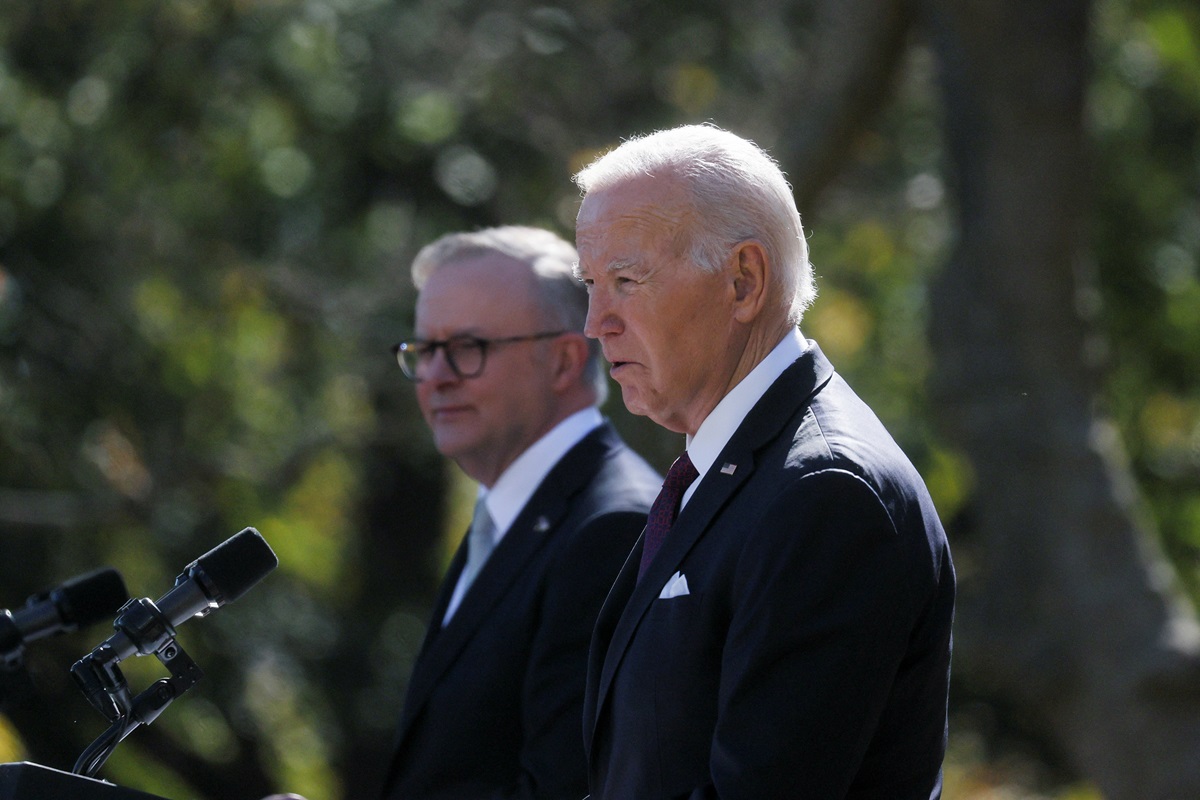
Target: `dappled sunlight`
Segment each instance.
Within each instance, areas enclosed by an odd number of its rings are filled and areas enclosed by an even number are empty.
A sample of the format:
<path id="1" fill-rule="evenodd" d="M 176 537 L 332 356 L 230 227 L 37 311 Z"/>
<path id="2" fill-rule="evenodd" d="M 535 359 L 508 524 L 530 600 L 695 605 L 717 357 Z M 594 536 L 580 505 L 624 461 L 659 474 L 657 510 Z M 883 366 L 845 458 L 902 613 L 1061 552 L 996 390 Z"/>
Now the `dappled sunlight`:
<path id="1" fill-rule="evenodd" d="M 314 718 L 313 696 L 305 696 L 296 680 L 280 664 L 268 657 L 253 665 L 248 674 L 243 701 L 270 745 L 267 752 L 268 765 L 280 786 L 303 787 L 308 800 L 338 800 L 342 795 L 330 761 L 329 742 Z"/>
<path id="2" fill-rule="evenodd" d="M 22 761 L 26 759 L 27 752 L 18 732 L 6 716 L 0 713 L 0 762 L 5 763 Z"/>
<path id="3" fill-rule="evenodd" d="M 851 295 L 833 290 L 824 292 L 818 303 L 807 316 L 805 322 L 806 330 L 820 343 L 822 348 L 835 363 L 848 362 L 852 365 L 867 342 L 872 330 L 874 320 L 864 304 Z"/>
<path id="4" fill-rule="evenodd" d="M 353 466 L 337 453 L 327 453 L 311 463 L 286 497 L 279 514 L 266 517 L 262 528 L 271 532 L 272 546 L 279 558 L 281 568 L 328 592 L 345 591 L 345 571 L 353 554 L 349 516 L 357 482 Z"/>
<path id="5" fill-rule="evenodd" d="M 1012 751 L 999 753 L 988 753 L 989 746 L 976 729 L 960 720 L 952 720 L 952 728 L 944 770 L 943 796 L 949 800 L 1104 800 L 1103 795 L 1095 788 L 1083 782 L 1067 783 L 1050 775 L 1035 755 L 1027 752 Z"/>
<path id="6" fill-rule="evenodd" d="M 981 491 L 1009 489 L 951 430 L 997 390 L 985 377 L 996 352 L 955 361 L 930 346 L 932 328 L 951 340 L 986 319 L 981 340 L 1028 347 L 1004 369 L 1048 353 L 1065 362 L 1079 349 L 1048 350 L 1014 319 L 1046 297 L 1037 274 L 985 316 L 947 304 L 947 275 L 964 240 L 959 205 L 991 181 L 1029 179 L 1035 151 L 996 174 L 956 172 L 953 136 L 1023 119 L 1004 104 L 1078 85 L 1076 76 L 1042 76 L 999 101 L 967 71 L 946 67 L 927 28 L 907 29 L 893 65 L 875 65 L 870 87 L 840 84 L 866 21 L 835 13 L 838 3 L 675 6 L 572 2 L 539 7 L 375 0 L 219 0 L 160 4 L 29 2 L 6 5 L 0 47 L 0 576 L 9 608 L 29 593 L 105 563 L 120 570 L 133 596 L 160 597 L 185 563 L 248 524 L 259 528 L 280 558 L 280 570 L 229 611 L 186 626 L 179 639 L 207 673 L 198 686 L 118 749 L 103 777 L 175 800 L 230 800 L 244 785 L 300 792 L 312 800 L 359 800 L 383 765 L 436 586 L 469 524 L 476 484 L 438 455 L 388 347 L 412 333 L 413 291 L 406 272 L 416 249 L 441 233 L 509 222 L 549 226 L 570 238 L 580 196 L 569 175 L 629 135 L 705 119 L 756 140 L 780 160 L 800 201 L 820 294 L 802 326 L 885 423 L 922 473 L 950 534 L 965 598 L 998 556 L 978 546 L 979 530 L 1003 524 L 981 512 Z M 1109 453 L 1126 453 L 1129 495 L 1193 598 L 1200 597 L 1200 22 L 1188 2 L 1094 0 L 1083 127 L 1071 141 L 1091 154 L 1078 252 L 1061 252 L 1065 292 L 1087 334 L 1081 346 Z M 107 624 L 55 642 L 27 704 L 0 718 L 0 762 L 30 757 L 68 766 L 102 723 L 69 680 L 68 665 L 111 632 Z M 1046 775 L 1050 753 L 998 751 L 989 730 L 952 722 L 946 800 L 1101 800 L 1086 781 Z M 615 390 L 611 416 L 635 448 L 656 458 L 679 444 L 625 413 Z M 1031 255 L 1041 231 L 1023 228 L 993 239 L 977 253 Z M 154 657 L 129 660 L 126 677 L 139 688 L 163 676 Z M 1005 54 L 1015 61 L 1052 26 L 1029 24 Z M 973 401 L 951 408 L 945 380 L 968 374 Z M 978 104 L 977 113 L 947 120 L 947 87 Z M 825 117 L 849 99 L 861 104 L 850 130 Z M 1064 546 L 1058 529 L 1039 532 L 1032 558 Z M 817 103 L 804 93 L 811 78 L 831 81 Z M 1116 590 L 1099 581 L 1087 588 L 1106 603 Z M 979 8 L 998 15 L 1012 7 L 990 0 Z"/>

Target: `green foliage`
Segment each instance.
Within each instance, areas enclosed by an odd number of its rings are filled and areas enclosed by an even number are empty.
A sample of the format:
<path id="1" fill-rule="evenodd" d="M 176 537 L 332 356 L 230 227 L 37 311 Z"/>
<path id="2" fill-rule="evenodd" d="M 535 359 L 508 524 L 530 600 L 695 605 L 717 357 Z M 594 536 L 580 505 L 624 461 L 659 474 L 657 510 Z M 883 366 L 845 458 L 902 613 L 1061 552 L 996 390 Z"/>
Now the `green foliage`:
<path id="1" fill-rule="evenodd" d="M 1107 403 L 1125 434 L 1135 471 L 1168 550 L 1194 597 L 1200 597 L 1200 408 L 1200 196 L 1200 13 L 1192 3 L 1107 2 L 1097 6 L 1097 75 L 1090 102 L 1090 121 L 1098 163 L 1094 293 L 1083 296 L 1081 309 L 1092 316 L 1106 336 L 1096 342 L 1096 358 L 1108 375 Z"/>
<path id="2" fill-rule="evenodd" d="M 282 566 L 245 600 L 180 634 L 207 677 L 151 728 L 136 732 L 112 760 L 113 779 L 172 797 L 249 797 L 272 789 L 298 791 L 315 800 L 368 795 L 380 774 L 431 595 L 454 535 L 464 529 L 470 488 L 439 460 L 386 347 L 408 332 L 412 299 L 405 268 L 417 248 L 440 232 L 506 221 L 547 225 L 569 235 L 579 196 L 568 176 L 599 150 L 632 133 L 707 118 L 773 147 L 805 114 L 789 101 L 812 48 L 811 6 L 705 1 L 689 5 L 573 2 L 532 8 L 521 3 L 237 0 L 38 0 L 0 8 L 0 535 L 5 603 L 104 562 L 120 568 L 134 596 L 161 594 L 182 565 L 247 525 L 257 526 L 279 554 Z M 1095 13 L 1096 76 L 1088 112 L 1096 158 L 1095 262 L 1078 301 L 1098 331 L 1092 354 L 1108 375 L 1102 398 L 1118 421 L 1169 550 L 1200 593 L 1200 287 L 1196 272 L 1200 249 L 1200 19 L 1193 4 L 1168 0 L 1100 0 Z M 942 263 L 955 235 L 944 175 L 934 63 L 918 42 L 909 53 L 894 99 L 854 141 L 839 177 L 804 214 L 822 293 L 804 325 L 884 418 L 924 472 L 947 520 L 969 507 L 972 477 L 962 457 L 935 436 L 924 382 L 933 366 L 924 339 L 927 279 Z M 103 632 L 93 631 L 58 643 L 36 672 L 33 700 L 10 710 L 19 744 L 0 716 L 0 754 L 67 768 L 100 727 L 64 672 Z M 664 467 L 678 442 L 622 413 L 617 392 L 608 409 L 638 446 Z M 159 676 L 156 663 L 129 665 L 130 682 L 142 687 Z"/>

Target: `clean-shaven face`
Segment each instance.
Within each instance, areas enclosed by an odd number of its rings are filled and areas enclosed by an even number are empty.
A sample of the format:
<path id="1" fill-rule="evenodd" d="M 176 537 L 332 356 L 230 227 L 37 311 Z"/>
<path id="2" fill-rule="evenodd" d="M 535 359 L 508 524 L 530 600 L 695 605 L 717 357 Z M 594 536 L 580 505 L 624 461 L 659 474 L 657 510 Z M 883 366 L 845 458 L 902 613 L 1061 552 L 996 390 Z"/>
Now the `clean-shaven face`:
<path id="1" fill-rule="evenodd" d="M 710 273 L 692 264 L 687 254 L 688 234 L 695 222 L 682 186 L 673 180 L 646 176 L 629 180 L 586 194 L 577 219 L 579 274 L 589 289 L 589 309 L 585 334 L 600 341 L 613 378 L 620 384 L 624 403 L 632 413 L 647 416 L 669 430 L 692 434 L 728 390 L 737 359 L 732 316 L 733 284 L 728 272 Z"/>
<path id="2" fill-rule="evenodd" d="M 552 343 L 544 339 L 488 346 L 484 371 L 476 378 L 459 378 L 446 362 L 444 350 L 439 350 L 425 370 L 416 388 L 418 403 L 440 453 L 455 460 L 469 476 L 490 487 L 507 466 L 554 425 L 556 400 L 552 387 L 553 367 L 549 353 Z M 420 291 L 415 314 L 415 335 L 421 340 L 445 340 L 462 334 L 494 339 L 542 332 L 548 328 L 539 321 L 527 268 L 506 256 L 492 253 L 449 264 L 434 272 Z"/>

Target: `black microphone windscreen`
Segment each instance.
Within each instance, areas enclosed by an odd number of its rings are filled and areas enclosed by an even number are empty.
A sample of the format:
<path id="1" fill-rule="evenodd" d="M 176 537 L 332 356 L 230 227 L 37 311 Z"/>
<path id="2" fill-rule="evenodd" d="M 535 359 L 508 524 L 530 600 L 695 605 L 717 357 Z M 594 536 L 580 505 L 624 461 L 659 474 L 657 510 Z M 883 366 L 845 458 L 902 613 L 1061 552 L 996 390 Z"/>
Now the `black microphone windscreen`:
<path id="1" fill-rule="evenodd" d="M 256 584 L 278 565 L 278 558 L 257 530 L 248 527 L 199 558 L 195 562 L 204 573 L 209 584 L 220 596 L 216 599 L 221 604 L 235 600 Z"/>
<path id="2" fill-rule="evenodd" d="M 130 597 L 119 572 L 111 568 L 104 568 L 72 579 L 64 583 L 54 599 L 66 624 L 84 627 L 112 618 Z"/>

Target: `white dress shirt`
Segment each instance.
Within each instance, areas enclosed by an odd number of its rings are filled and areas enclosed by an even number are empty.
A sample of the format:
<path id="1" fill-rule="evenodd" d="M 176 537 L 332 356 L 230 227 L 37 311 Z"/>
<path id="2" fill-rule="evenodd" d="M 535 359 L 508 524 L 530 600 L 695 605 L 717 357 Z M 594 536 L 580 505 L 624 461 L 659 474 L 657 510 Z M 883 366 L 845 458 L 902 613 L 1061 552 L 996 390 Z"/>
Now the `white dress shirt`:
<path id="1" fill-rule="evenodd" d="M 797 328 L 793 329 L 775 346 L 771 352 L 724 397 L 702 422 L 695 434 L 686 439 L 686 450 L 699 475 L 685 493 L 680 507 L 686 504 L 705 475 L 749 412 L 775 381 L 807 348 L 807 343 Z"/>
<path id="2" fill-rule="evenodd" d="M 483 486 L 479 487 L 478 497 L 485 498 L 485 505 L 494 524 L 494 542 L 498 545 L 548 473 L 568 451 L 604 421 L 597 407 L 589 407 L 566 418 L 523 452 L 499 477 L 490 490 Z M 467 588 L 460 576 L 448 605 L 442 624 L 447 624 L 460 604 Z"/>

